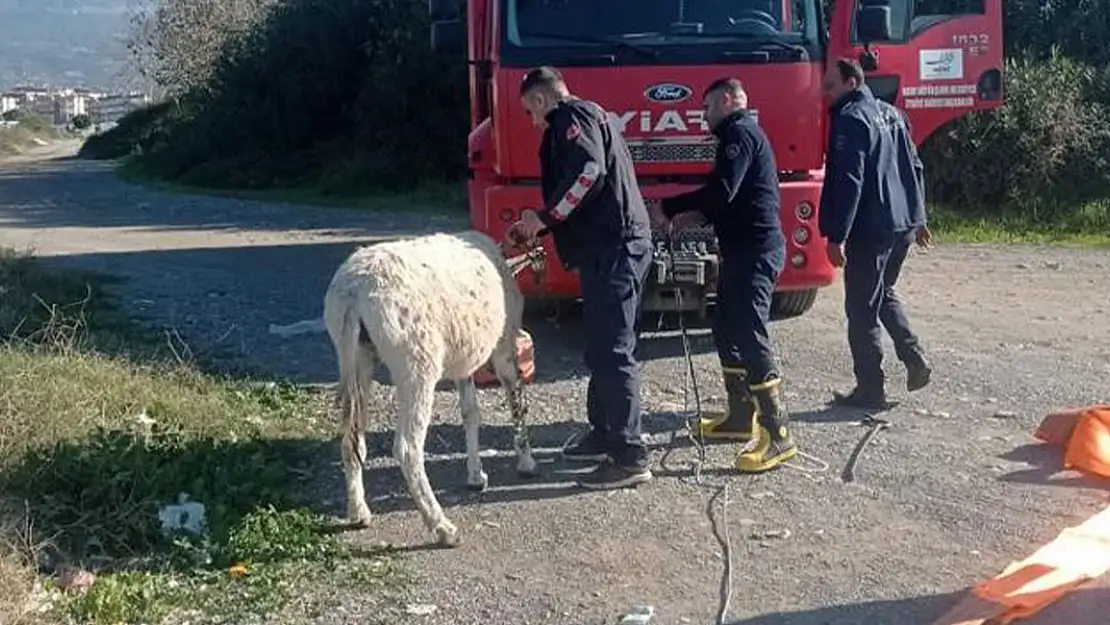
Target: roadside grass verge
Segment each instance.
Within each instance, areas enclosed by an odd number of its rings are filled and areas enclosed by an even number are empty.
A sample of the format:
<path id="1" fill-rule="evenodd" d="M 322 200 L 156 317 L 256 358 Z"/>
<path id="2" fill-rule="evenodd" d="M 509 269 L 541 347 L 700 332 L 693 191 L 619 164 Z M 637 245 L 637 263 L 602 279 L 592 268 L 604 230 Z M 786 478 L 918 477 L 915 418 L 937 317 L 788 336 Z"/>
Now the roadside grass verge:
<path id="1" fill-rule="evenodd" d="M 38 116 L 26 114 L 9 114 L 5 116 L 7 122 L 19 122 L 14 125 L 0 125 L 0 155 L 14 155 L 19 154 L 36 143 L 36 140 L 48 141 L 57 139 L 63 136 L 50 123 Z"/>
<path id="2" fill-rule="evenodd" d="M 1110 246 L 1110 199 L 1090 202 L 1078 206 L 1056 207 L 1040 211 L 994 210 L 989 212 L 980 210 L 965 210 L 957 212 L 948 207 L 931 207 L 929 218 L 934 235 L 943 243 L 1025 243 L 1094 246 Z"/>
<path id="3" fill-rule="evenodd" d="M 268 617 L 291 623 L 298 614 L 330 609 L 337 589 L 356 588 L 361 600 L 384 614 L 403 599 L 410 578 L 391 552 L 356 553 L 338 535 L 339 526 L 307 496 L 320 491 L 322 461 L 335 456 L 326 397 L 291 386 L 216 379 L 177 359 L 150 332 L 132 324 L 113 303 L 100 278 L 50 269 L 29 257 L 3 251 L 0 257 L 0 348 L 0 623 L 73 622 L 103 624 L 175 621 L 245 623 Z M 204 506 L 202 526 L 164 529 L 187 519 L 167 508 L 182 494 Z M 93 582 L 82 590 L 82 578 Z"/>

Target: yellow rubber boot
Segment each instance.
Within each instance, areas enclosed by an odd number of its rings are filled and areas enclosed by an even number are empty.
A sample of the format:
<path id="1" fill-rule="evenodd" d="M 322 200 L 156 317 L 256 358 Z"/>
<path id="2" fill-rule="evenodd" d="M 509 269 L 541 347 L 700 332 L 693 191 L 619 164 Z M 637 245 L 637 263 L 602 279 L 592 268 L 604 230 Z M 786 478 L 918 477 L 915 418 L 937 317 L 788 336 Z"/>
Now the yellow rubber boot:
<path id="1" fill-rule="evenodd" d="M 700 435 L 707 439 L 746 442 L 752 439 L 755 422 L 756 404 L 748 388 L 746 370 L 742 368 L 722 367 L 724 383 L 728 398 L 728 410 L 723 416 L 713 419 L 702 418 L 699 423 Z"/>
<path id="2" fill-rule="evenodd" d="M 776 378 L 762 384 L 750 386 L 757 405 L 758 441 L 752 448 L 741 452 L 736 459 L 736 468 L 743 473 L 760 473 L 774 468 L 796 456 L 797 448 L 787 426 L 789 418 L 781 402 L 781 379 Z"/>

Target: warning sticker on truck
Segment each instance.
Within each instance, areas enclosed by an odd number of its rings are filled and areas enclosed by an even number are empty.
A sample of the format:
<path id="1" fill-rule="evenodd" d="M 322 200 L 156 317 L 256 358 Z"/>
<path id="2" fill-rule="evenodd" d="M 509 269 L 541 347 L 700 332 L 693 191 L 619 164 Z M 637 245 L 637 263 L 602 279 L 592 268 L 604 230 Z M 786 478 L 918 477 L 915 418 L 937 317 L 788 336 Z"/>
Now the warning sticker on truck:
<path id="1" fill-rule="evenodd" d="M 960 108 L 968 108 L 976 106 L 974 96 L 977 92 L 977 86 L 973 84 L 956 84 L 954 85 L 930 85 L 908 86 L 902 88 L 903 105 L 905 109 Z"/>

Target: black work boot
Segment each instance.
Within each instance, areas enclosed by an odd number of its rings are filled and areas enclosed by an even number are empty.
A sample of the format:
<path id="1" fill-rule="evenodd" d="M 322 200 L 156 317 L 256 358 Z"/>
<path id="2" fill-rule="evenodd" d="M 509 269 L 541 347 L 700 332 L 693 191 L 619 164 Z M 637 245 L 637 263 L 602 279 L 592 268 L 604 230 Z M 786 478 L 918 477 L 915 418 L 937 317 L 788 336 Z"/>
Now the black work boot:
<path id="1" fill-rule="evenodd" d="M 932 366 L 920 350 L 915 350 L 911 356 L 905 360 L 905 364 L 907 372 L 906 386 L 908 392 L 913 392 L 924 388 L 931 382 Z"/>
<path id="2" fill-rule="evenodd" d="M 648 466 L 648 457 L 645 449 L 641 447 L 626 446 L 613 457 L 597 466 L 594 470 L 582 476 L 577 482 L 580 487 L 593 490 L 608 490 L 622 488 L 634 487 L 652 480 L 653 476 Z"/>
<path id="3" fill-rule="evenodd" d="M 888 410 L 898 404 L 888 401 L 881 382 L 877 385 L 864 387 L 858 384 L 851 392 L 845 394 L 834 391 L 834 397 L 830 404 L 842 407 L 879 411 Z"/>
<path id="4" fill-rule="evenodd" d="M 563 458 L 570 461 L 585 462 L 601 462 L 609 459 L 609 448 L 607 444 L 605 434 L 592 428 L 588 433 L 573 443 L 567 445 L 562 451 Z"/>
<path id="5" fill-rule="evenodd" d="M 724 385 L 728 396 L 728 410 L 722 418 L 713 419 L 703 418 L 699 421 L 700 434 L 707 439 L 740 441 L 744 442 L 752 440 L 756 408 L 748 386 L 746 370 L 741 368 L 723 368 Z"/>
<path id="6" fill-rule="evenodd" d="M 758 441 L 752 448 L 741 452 L 736 459 L 736 466 L 739 471 L 746 473 L 759 473 L 771 469 L 796 456 L 797 447 L 790 434 L 788 426 L 789 418 L 781 399 L 781 379 L 775 378 L 762 384 L 750 386 L 757 405 L 757 422 L 759 426 Z"/>

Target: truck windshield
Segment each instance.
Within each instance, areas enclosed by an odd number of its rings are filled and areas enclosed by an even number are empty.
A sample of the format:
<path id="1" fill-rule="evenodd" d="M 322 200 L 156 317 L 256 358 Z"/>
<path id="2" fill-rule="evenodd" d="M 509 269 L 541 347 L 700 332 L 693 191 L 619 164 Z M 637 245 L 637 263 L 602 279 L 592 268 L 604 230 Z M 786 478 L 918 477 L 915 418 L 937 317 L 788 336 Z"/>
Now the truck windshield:
<path id="1" fill-rule="evenodd" d="M 508 60 L 536 62 L 540 56 L 580 57 L 584 54 L 620 55 L 623 63 L 684 60 L 703 61 L 719 59 L 722 52 L 765 50 L 790 50 L 796 46 L 804 47 L 812 58 L 820 54 L 817 49 L 820 20 L 818 0 L 611 0 L 503 0 L 504 21 L 503 56 Z"/>

